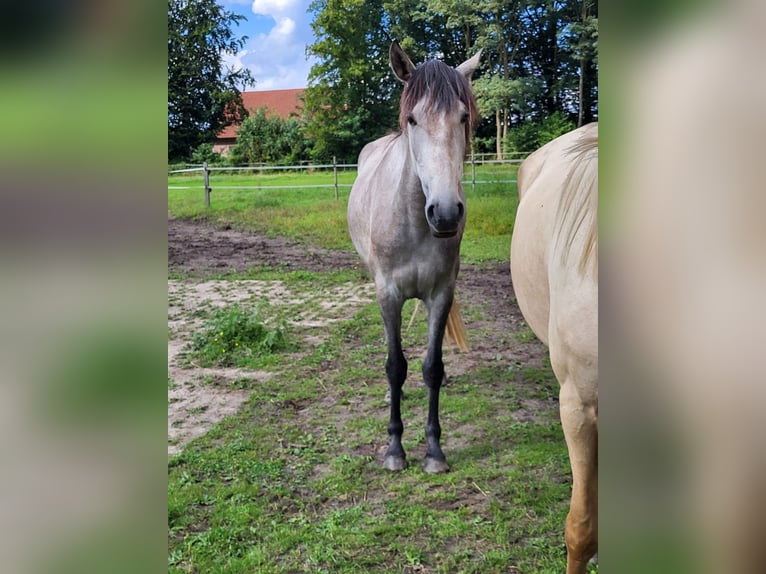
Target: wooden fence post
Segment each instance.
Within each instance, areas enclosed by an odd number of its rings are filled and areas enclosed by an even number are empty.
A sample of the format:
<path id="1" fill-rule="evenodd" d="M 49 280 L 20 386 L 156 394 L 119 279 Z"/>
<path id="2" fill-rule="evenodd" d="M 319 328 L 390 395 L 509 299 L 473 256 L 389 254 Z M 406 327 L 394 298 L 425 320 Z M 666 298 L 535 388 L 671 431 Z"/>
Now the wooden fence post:
<path id="1" fill-rule="evenodd" d="M 210 195 L 211 189 L 209 183 L 209 171 L 207 162 L 203 163 L 204 180 L 205 202 L 206 208 L 210 208 Z"/>
<path id="2" fill-rule="evenodd" d="M 471 159 L 472 181 L 472 192 L 475 193 L 476 181 L 476 169 L 475 154 L 473 150 L 471 152 Z"/>
<path id="3" fill-rule="evenodd" d="M 334 154 L 333 159 L 334 184 L 335 196 L 336 202 L 339 198 L 338 180 L 337 161 L 336 156 Z"/>

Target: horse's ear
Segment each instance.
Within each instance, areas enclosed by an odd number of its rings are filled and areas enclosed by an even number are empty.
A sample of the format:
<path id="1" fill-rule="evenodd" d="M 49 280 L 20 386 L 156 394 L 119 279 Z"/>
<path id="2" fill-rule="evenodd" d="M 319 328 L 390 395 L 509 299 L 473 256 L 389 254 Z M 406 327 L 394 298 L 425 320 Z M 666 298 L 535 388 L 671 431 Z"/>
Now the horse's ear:
<path id="1" fill-rule="evenodd" d="M 406 83 L 411 77 L 415 69 L 415 66 L 396 40 L 391 43 L 389 54 L 390 62 L 390 66 L 397 79 L 403 83 Z"/>
<path id="2" fill-rule="evenodd" d="M 470 81 L 473 74 L 478 67 L 480 62 L 480 58 L 482 51 L 481 48 L 473 57 L 459 65 L 456 70 L 462 74 Z"/>

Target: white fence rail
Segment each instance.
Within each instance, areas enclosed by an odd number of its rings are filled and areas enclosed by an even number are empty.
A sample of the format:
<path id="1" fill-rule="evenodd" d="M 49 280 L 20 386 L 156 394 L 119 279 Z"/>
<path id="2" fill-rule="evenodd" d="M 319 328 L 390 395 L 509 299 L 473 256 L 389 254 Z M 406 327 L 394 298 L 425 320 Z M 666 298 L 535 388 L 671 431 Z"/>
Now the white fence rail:
<path id="1" fill-rule="evenodd" d="M 291 166 L 210 166 L 205 163 L 200 166 L 169 170 L 167 175 L 199 172 L 203 172 L 203 186 L 168 186 L 168 189 L 204 189 L 206 207 L 210 208 L 210 198 L 212 190 L 210 179 L 211 173 L 218 172 L 240 172 L 302 171 L 333 170 L 334 183 L 328 184 L 284 185 L 215 185 L 216 189 L 275 189 L 293 189 L 334 188 L 335 199 L 339 200 L 339 187 L 352 187 L 352 184 L 338 183 L 338 170 L 356 169 L 358 164 L 338 164 L 333 157 L 333 164 L 306 164 Z M 489 154 L 473 155 L 465 162 L 470 171 L 470 178 L 464 178 L 463 184 L 470 183 L 473 191 L 478 184 L 516 183 L 516 179 L 498 180 L 476 180 L 476 165 L 509 164 L 520 164 L 528 153 L 524 153 L 522 158 L 500 160 L 484 158 Z"/>

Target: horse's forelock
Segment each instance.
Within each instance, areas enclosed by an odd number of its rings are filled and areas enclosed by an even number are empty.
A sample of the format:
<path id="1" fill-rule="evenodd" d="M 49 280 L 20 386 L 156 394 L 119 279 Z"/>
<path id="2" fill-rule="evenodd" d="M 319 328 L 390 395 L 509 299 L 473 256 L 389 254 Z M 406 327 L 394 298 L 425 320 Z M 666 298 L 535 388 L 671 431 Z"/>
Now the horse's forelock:
<path id="1" fill-rule="evenodd" d="M 451 109 L 459 101 L 465 105 L 469 116 L 465 129 L 466 144 L 470 141 L 471 134 L 478 120 L 478 107 L 469 82 L 464 75 L 440 61 L 436 60 L 430 60 L 418 65 L 411 77 L 405 86 L 402 94 L 400 106 L 400 128 L 403 132 L 407 126 L 409 116 L 417 103 L 424 99 L 427 113 L 436 113 Z"/>

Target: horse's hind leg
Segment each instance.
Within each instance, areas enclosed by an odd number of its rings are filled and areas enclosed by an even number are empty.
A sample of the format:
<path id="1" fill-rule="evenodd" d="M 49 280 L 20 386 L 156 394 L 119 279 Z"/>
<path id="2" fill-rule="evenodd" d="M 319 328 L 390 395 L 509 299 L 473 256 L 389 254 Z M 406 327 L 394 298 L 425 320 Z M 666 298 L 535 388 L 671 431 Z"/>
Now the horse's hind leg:
<path id="1" fill-rule="evenodd" d="M 595 405 L 584 404 L 571 378 L 562 382 L 560 393 L 560 404 L 561 420 L 568 448 L 573 478 L 572 497 L 565 527 L 565 538 L 567 549 L 567 574 L 585 574 L 588 561 L 597 552 L 597 492 L 598 488 L 597 461 L 597 417 Z"/>
<path id="2" fill-rule="evenodd" d="M 401 340 L 401 313 L 403 302 L 389 298 L 379 298 L 379 304 L 384 324 L 388 352 L 386 366 L 386 372 L 389 386 L 390 398 L 390 419 L 388 425 L 388 431 L 390 442 L 384 460 L 384 468 L 393 471 L 403 470 L 407 466 L 406 455 L 401 442 L 403 431 L 403 425 L 400 406 L 402 395 L 402 387 L 407 375 L 407 362 L 402 351 Z"/>
<path id="3" fill-rule="evenodd" d="M 440 389 L 445 378 L 445 374 L 442 353 L 442 346 L 447 319 L 452 302 L 451 294 L 442 300 L 437 300 L 428 305 L 428 347 L 427 354 L 422 367 L 423 379 L 429 391 L 429 407 L 426 427 L 427 449 L 424 464 L 424 471 L 431 473 L 441 473 L 450 470 L 440 445 L 441 429 L 439 418 L 439 403 Z"/>

